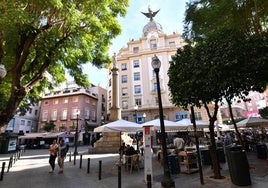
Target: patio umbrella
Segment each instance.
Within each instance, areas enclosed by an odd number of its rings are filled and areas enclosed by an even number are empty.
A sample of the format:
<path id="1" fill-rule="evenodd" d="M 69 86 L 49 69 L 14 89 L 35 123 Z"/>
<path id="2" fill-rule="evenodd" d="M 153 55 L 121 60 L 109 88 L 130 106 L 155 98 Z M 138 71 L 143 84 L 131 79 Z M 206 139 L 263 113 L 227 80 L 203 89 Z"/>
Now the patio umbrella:
<path id="1" fill-rule="evenodd" d="M 237 127 L 239 128 L 240 127 L 259 127 L 268 126 L 268 119 L 266 119 L 258 117 L 250 117 L 248 118 L 243 120 L 237 123 Z"/>
<path id="2" fill-rule="evenodd" d="M 187 126 L 177 124 L 177 123 L 172 121 L 166 120 L 164 120 L 165 131 L 171 131 L 186 130 Z M 143 123 L 142 126 L 153 126 L 155 130 L 160 130 L 160 119 L 158 119 L 160 118 L 156 119 Z"/>
<path id="3" fill-rule="evenodd" d="M 188 130 L 189 129 L 193 129 L 193 124 L 192 124 L 190 119 L 186 118 L 183 119 L 178 121 L 175 123 L 181 126 L 186 126 Z M 197 120 L 196 123 L 196 128 L 198 129 L 207 128 L 209 127 L 209 123 L 203 121 Z"/>
<path id="4" fill-rule="evenodd" d="M 139 124 L 132 122 L 124 120 L 118 120 L 113 122 L 112 122 L 98 127 L 94 129 L 94 132 L 126 132 L 130 133 L 131 132 L 135 132 L 142 131 L 142 127 L 141 124 Z"/>

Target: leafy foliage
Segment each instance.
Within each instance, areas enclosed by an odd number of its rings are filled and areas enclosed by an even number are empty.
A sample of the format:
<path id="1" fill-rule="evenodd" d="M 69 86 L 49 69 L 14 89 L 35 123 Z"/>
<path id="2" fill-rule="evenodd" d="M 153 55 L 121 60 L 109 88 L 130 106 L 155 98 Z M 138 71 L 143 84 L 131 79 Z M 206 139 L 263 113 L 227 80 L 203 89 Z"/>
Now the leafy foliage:
<path id="1" fill-rule="evenodd" d="M 260 114 L 262 118 L 264 118 L 268 119 L 268 107 L 264 107 L 266 108 L 259 109 L 259 114 Z"/>
<path id="2" fill-rule="evenodd" d="M 18 107 L 20 107 L 23 113 L 32 104 L 36 102 L 44 88 L 52 89 L 56 85 L 64 81 L 66 72 L 70 74 L 78 85 L 85 86 L 89 86 L 89 82 L 85 73 L 83 73 L 83 65 L 89 62 L 100 68 L 110 63 L 110 59 L 108 55 L 108 48 L 113 38 L 121 32 L 121 28 L 117 20 L 117 16 L 125 16 L 129 0 L 112 0 L 108 1 L 84 0 L 75 0 L 71 1 L 61 0 L 31 1 L 21 0 L 0 1 L 0 8 L 1 12 L 0 21 L 1 26 L 0 31 L 0 63 L 5 65 L 7 71 L 7 75 L 1 83 L 1 87 L 5 89 L 0 90 L 1 101 L 0 110 L 0 126 L 2 126 L 12 118 Z"/>
<path id="3" fill-rule="evenodd" d="M 49 132 L 53 130 L 54 130 L 55 126 L 56 126 L 53 121 L 49 121 L 51 122 L 47 122 L 42 128 L 44 131 Z"/>

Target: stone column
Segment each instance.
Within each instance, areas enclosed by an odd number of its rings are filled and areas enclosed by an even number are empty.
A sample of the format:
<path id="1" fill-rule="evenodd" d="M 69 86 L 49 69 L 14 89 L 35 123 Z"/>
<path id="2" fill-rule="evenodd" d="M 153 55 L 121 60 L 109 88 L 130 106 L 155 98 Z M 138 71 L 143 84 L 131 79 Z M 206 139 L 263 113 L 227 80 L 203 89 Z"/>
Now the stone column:
<path id="1" fill-rule="evenodd" d="M 121 119 L 121 111 L 119 103 L 119 72 L 118 72 L 119 70 L 117 66 L 117 63 L 116 54 L 114 54 L 113 59 L 113 68 L 111 69 L 112 73 L 112 106 L 110 110 L 110 116 L 109 121 L 115 121 Z"/>

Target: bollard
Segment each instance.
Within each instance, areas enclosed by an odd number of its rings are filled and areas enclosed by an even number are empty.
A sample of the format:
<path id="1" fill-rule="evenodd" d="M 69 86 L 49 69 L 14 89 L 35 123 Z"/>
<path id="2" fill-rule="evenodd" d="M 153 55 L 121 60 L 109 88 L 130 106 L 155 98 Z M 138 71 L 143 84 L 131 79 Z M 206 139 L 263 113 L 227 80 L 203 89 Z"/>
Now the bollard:
<path id="1" fill-rule="evenodd" d="M 69 154 L 69 162 L 71 162 L 71 151 Z"/>
<path id="2" fill-rule="evenodd" d="M 3 179 L 5 166 L 5 162 L 2 163 L 2 168 L 0 177 L 0 181 L 4 180 Z"/>
<path id="3" fill-rule="evenodd" d="M 121 188 L 121 164 L 118 164 L 118 188 Z"/>
<path id="4" fill-rule="evenodd" d="M 147 188 L 152 188 L 151 175 L 149 173 L 147 176 Z"/>
<path id="5" fill-rule="evenodd" d="M 88 158 L 87 171 L 88 175 L 90 172 L 90 158 Z"/>
<path id="6" fill-rule="evenodd" d="M 100 159 L 99 164 L 99 175 L 98 173 L 99 177 L 99 180 L 101 180 L 101 176 L 102 166 L 102 161 Z"/>
<path id="7" fill-rule="evenodd" d="M 14 158 L 10 157 L 9 164 L 8 165 L 7 172 L 9 172 L 9 170 L 12 166 L 13 159 Z"/>
<path id="8" fill-rule="evenodd" d="M 82 153 L 80 156 L 80 170 L 82 167 Z"/>
<path id="9" fill-rule="evenodd" d="M 76 154 L 74 154 L 74 165 L 76 165 Z"/>

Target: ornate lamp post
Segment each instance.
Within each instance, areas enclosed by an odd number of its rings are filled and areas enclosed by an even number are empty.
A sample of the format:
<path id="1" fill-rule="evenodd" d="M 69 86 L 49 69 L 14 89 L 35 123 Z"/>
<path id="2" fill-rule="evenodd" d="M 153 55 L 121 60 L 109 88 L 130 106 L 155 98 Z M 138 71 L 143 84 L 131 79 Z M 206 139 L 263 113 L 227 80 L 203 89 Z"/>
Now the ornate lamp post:
<path id="1" fill-rule="evenodd" d="M 77 155 L 78 154 L 77 149 L 78 142 L 77 144 L 78 140 L 78 124 L 80 111 L 78 109 L 76 116 L 77 114 L 77 119 L 76 117 L 77 123 L 75 131 L 75 144 L 74 155 Z"/>
<path id="2" fill-rule="evenodd" d="M 0 84 L 2 80 L 5 76 L 6 76 L 7 72 L 4 65 L 2 64 L 0 64 Z"/>
<path id="3" fill-rule="evenodd" d="M 135 113 L 135 122 L 138 123 L 138 119 L 137 114 L 138 106 L 136 103 L 134 107 Z M 138 152 L 139 150 L 139 145 L 138 134 L 136 133 L 135 135 L 136 139 L 137 148 L 136 148 Z"/>
<path id="4" fill-rule="evenodd" d="M 137 119 L 138 121 L 137 116 L 138 105 L 136 103 L 134 107 L 135 113 L 135 121 L 137 124 Z"/>
<path id="5" fill-rule="evenodd" d="M 143 123 L 145 123 L 146 113 L 144 113 L 143 116 Z"/>
<path id="6" fill-rule="evenodd" d="M 156 74 L 157 86 L 158 99 L 159 107 L 160 124 L 161 132 L 161 138 L 162 138 L 161 142 L 162 146 L 163 158 L 164 176 L 161 182 L 162 187 L 167 188 L 175 188 L 175 183 L 172 179 L 170 174 L 170 170 L 168 164 L 168 160 L 166 138 L 165 128 L 164 123 L 163 112 L 161 94 L 160 90 L 159 75 L 159 71 L 161 66 L 161 62 L 157 56 L 155 55 L 152 59 L 151 65 L 154 70 Z"/>

